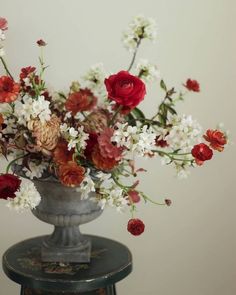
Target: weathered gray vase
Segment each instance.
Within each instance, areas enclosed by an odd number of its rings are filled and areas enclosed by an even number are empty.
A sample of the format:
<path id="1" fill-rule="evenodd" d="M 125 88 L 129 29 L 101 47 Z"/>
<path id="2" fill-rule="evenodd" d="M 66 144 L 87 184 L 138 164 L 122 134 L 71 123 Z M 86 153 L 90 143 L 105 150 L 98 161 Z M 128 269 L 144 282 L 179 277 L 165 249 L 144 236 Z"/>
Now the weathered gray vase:
<path id="1" fill-rule="evenodd" d="M 31 212 L 39 219 L 55 226 L 54 232 L 43 241 L 42 250 L 42 261 L 47 262 L 65 262 L 63 263 L 71 262 L 84 263 L 90 261 L 91 245 L 91 241 L 80 233 L 79 225 L 92 221 L 102 214 L 102 209 L 92 200 L 90 198 L 81 200 L 80 194 L 73 188 L 65 187 L 56 180 L 33 180 L 34 183 L 42 198 L 40 204 Z"/>

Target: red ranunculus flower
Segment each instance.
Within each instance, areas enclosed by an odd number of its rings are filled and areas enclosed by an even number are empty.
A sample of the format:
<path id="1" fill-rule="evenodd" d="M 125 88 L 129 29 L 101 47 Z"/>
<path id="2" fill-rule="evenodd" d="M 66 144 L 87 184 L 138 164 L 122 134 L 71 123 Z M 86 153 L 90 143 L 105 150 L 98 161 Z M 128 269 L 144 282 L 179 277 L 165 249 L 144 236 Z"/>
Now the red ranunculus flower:
<path id="1" fill-rule="evenodd" d="M 88 89 L 81 89 L 80 91 L 70 94 L 65 104 L 66 110 L 70 112 L 74 115 L 76 115 L 77 112 L 85 111 L 89 111 L 93 109 L 97 102 L 97 97 L 94 96 L 92 92 Z"/>
<path id="2" fill-rule="evenodd" d="M 3 32 L 4 31 L 8 29 L 8 23 L 6 19 L 1 17 L 0 18 L 0 28 Z"/>
<path id="3" fill-rule="evenodd" d="M 227 142 L 227 139 L 224 133 L 218 130 L 214 130 L 208 129 L 206 133 L 207 134 L 203 136 L 205 140 L 209 142 L 211 147 L 215 150 L 219 151 L 220 152 L 224 150 L 224 146 Z"/>
<path id="4" fill-rule="evenodd" d="M 184 86 L 190 91 L 196 92 L 200 92 L 200 86 L 198 82 L 198 81 L 190 79 L 189 78 L 186 82 L 186 84 Z"/>
<path id="5" fill-rule="evenodd" d="M 12 174 L 4 174 L 0 175 L 0 199 L 14 198 L 15 196 L 16 191 L 20 188 L 21 180 L 16 176 Z"/>
<path id="6" fill-rule="evenodd" d="M 145 228 L 145 226 L 143 222 L 139 219 L 130 219 L 127 226 L 127 230 L 133 235 L 137 236 L 143 233 Z"/>
<path id="7" fill-rule="evenodd" d="M 137 77 L 130 74 L 126 71 L 121 71 L 115 75 L 111 75 L 109 78 L 105 79 L 105 84 L 108 94 L 108 98 L 115 101 L 118 105 L 124 106 L 124 107 L 132 109 L 134 108 L 143 100 L 146 93 L 146 89 L 145 85 L 142 80 Z"/>
<path id="8" fill-rule="evenodd" d="M 13 79 L 7 76 L 3 76 L 1 77 L 0 78 L 0 103 L 8 103 L 12 102 L 16 100 L 19 93 L 20 87 L 21 86 L 17 83 L 15 83 Z"/>
<path id="9" fill-rule="evenodd" d="M 198 165 L 202 165 L 204 162 L 204 161 L 212 159 L 213 153 L 212 149 L 208 147 L 205 143 L 201 143 L 194 146 L 191 152 L 195 160 Z"/>
<path id="10" fill-rule="evenodd" d="M 59 166 L 58 176 L 62 184 L 66 186 L 71 187 L 79 186 L 82 181 L 83 181 L 84 177 L 85 169 L 81 166 L 80 166 L 76 163 L 72 161 L 71 161 L 66 164 Z"/>

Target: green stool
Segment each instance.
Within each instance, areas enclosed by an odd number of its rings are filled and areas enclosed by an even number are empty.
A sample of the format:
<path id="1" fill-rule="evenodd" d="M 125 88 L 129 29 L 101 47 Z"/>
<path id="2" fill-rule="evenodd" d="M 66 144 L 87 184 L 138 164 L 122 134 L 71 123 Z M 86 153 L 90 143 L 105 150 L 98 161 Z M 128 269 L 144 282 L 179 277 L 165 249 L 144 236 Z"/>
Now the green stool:
<path id="1" fill-rule="evenodd" d="M 55 295 L 59 294 L 72 295 L 116 295 L 115 283 L 121 280 L 130 274 L 132 270 L 132 257 L 128 248 L 120 243 L 109 239 L 95 236 L 89 236 L 92 240 L 93 249 L 92 250 L 92 258 L 90 264 L 81 264 L 73 263 L 67 264 L 49 263 L 41 262 L 40 255 L 40 249 L 42 241 L 44 237 L 38 237 L 23 241 L 13 246 L 7 250 L 3 256 L 3 269 L 6 275 L 12 280 L 21 285 L 21 295 Z"/>

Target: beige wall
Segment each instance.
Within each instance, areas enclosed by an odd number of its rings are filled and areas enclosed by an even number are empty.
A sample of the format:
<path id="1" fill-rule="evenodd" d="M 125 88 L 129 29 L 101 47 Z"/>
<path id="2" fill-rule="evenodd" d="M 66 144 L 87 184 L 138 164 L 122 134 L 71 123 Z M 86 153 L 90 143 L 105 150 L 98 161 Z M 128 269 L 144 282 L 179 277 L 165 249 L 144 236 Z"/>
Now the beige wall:
<path id="1" fill-rule="evenodd" d="M 50 67 L 47 73 L 48 81 L 57 88 L 65 88 L 71 80 L 76 79 L 92 64 L 103 60 L 108 69 L 114 72 L 127 67 L 130 57 L 120 44 L 120 34 L 132 17 L 140 12 L 157 19 L 159 26 L 158 42 L 155 46 L 145 44 L 140 51 L 140 57 L 146 57 L 158 63 L 161 72 L 169 85 L 178 85 L 189 77 L 197 78 L 201 83 L 202 92 L 198 95 L 190 95 L 184 104 L 180 103 L 178 108 L 181 113 L 190 113 L 201 122 L 204 128 L 210 127 L 214 128 L 216 123 L 223 122 L 231 132 L 232 141 L 235 137 L 235 89 L 236 43 L 235 38 L 236 16 L 236 2 L 232 0 L 157 0 L 133 1 L 121 0 L 117 1 L 105 0 L 94 1 L 64 0 L 37 1 L 33 0 L 0 0 L 0 15 L 7 17 L 10 23 L 10 30 L 7 35 L 7 48 L 10 67 L 17 73 L 22 66 L 32 65 L 37 62 L 37 49 L 33 42 L 42 37 L 48 42 L 47 57 Z M 116 239 L 127 245 L 133 253 L 134 271 L 127 279 L 118 284 L 119 295 L 232 295 L 236 293 L 235 274 L 236 265 L 235 170 L 235 146 L 230 145 L 224 154 L 218 154 L 214 161 L 207 163 L 204 167 L 194 170 L 188 181 L 179 181 L 174 178 L 172 168 L 160 166 L 159 160 L 142 162 L 149 171 L 143 178 L 142 187 L 146 192 L 155 197 L 171 197 L 174 203 L 170 208 L 162 208 L 145 205 L 140 206 L 140 216 L 146 222 L 146 233 L 137 239 L 126 232 L 126 222 L 130 215 L 120 215 L 111 210 L 106 211 L 99 220 L 83 227 L 84 232 L 97 234 Z M 0 255 L 11 245 L 26 238 L 50 232 L 51 227 L 37 220 L 30 214 L 16 214 L 7 210 L 3 201 L 0 205 Z M 148 89 L 149 94 L 142 107 L 151 114 L 154 105 L 159 103 L 161 97 L 159 88 L 155 85 Z M 0 277 L 0 294 L 18 294 L 18 287 L 7 279 L 1 270 Z"/>

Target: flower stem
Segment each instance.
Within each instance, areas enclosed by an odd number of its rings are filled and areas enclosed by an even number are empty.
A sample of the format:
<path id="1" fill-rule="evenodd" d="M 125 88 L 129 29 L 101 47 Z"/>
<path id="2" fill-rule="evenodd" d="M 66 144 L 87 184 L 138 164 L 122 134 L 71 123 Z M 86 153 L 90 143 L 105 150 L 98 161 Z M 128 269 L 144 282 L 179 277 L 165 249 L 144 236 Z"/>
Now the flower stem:
<path id="1" fill-rule="evenodd" d="M 109 121 L 109 126 L 111 126 L 114 122 L 115 120 L 122 108 L 122 105 L 120 105 L 115 112 L 110 122 Z"/>
<path id="2" fill-rule="evenodd" d="M 9 173 L 9 171 L 11 167 L 11 165 L 18 161 L 19 159 L 23 158 L 29 154 L 25 154 L 27 155 L 22 155 L 14 159 L 7 165 L 6 169 L 6 173 Z"/>
<path id="3" fill-rule="evenodd" d="M 10 72 L 4 59 L 2 58 L 4 57 L 0 57 L 0 59 L 7 74 L 13 79 L 13 77 Z"/>
<path id="4" fill-rule="evenodd" d="M 154 201 L 142 192 L 140 192 L 140 193 L 146 202 L 147 201 L 148 201 L 154 204 L 159 205 L 166 205 L 166 203 L 161 203 Z"/>
<path id="5" fill-rule="evenodd" d="M 127 68 L 128 73 L 132 68 L 135 61 L 139 46 L 140 46 L 141 40 L 140 38 L 139 41 L 138 40 L 137 45 L 134 52 L 131 62 L 128 69 Z"/>

